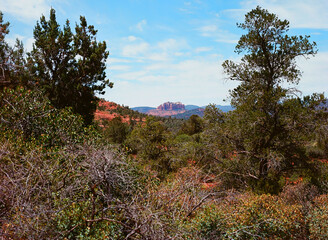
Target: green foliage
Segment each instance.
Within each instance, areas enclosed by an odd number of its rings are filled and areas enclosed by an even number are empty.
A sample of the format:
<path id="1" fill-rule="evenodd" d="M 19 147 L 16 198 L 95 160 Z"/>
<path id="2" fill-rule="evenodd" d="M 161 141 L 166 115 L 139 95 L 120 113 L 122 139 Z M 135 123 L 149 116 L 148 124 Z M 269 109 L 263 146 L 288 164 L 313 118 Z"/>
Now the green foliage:
<path id="1" fill-rule="evenodd" d="M 78 115 L 74 115 L 70 108 L 59 110 L 55 109 L 44 96 L 43 92 L 37 91 L 26 90 L 22 87 L 18 87 L 17 90 L 6 88 L 0 93 L 1 107 L 0 113 L 1 117 L 0 127 L 5 131 L 9 130 L 18 135 L 22 135 L 26 141 L 35 141 L 42 145 L 47 147 L 56 146 L 60 146 L 71 143 L 81 143 L 87 141 L 86 135 L 84 136 L 80 134 L 90 134 L 89 139 L 96 138 L 96 134 L 92 129 L 92 127 L 86 128 L 83 127 L 83 119 Z"/>
<path id="2" fill-rule="evenodd" d="M 193 219 L 193 222 L 196 226 L 196 230 L 206 239 L 297 239 L 303 236 L 305 227 L 304 220 L 300 207 L 297 205 L 287 205 L 279 198 L 269 195 L 259 195 L 246 194 L 238 197 L 237 201 L 226 201 L 218 205 L 208 204 L 202 212 Z"/>
<path id="3" fill-rule="evenodd" d="M 212 126 L 209 127 L 215 127 L 212 125 L 223 123 L 224 121 L 224 113 L 213 104 L 209 104 L 205 109 L 204 114 L 204 118 L 207 124 Z"/>
<path id="4" fill-rule="evenodd" d="M 9 56 L 9 45 L 5 42 L 5 38 L 8 33 L 9 35 L 9 22 L 4 22 L 2 12 L 0 12 L 0 68 L 0 79 L 1 87 L 9 83 L 8 74 L 9 76 L 9 67 L 7 63 Z"/>
<path id="5" fill-rule="evenodd" d="M 147 117 L 145 125 L 140 124 L 133 130 L 130 137 L 126 143 L 134 150 L 138 151 L 142 158 L 146 160 L 155 160 L 161 157 L 164 153 L 163 149 L 166 138 L 164 125 L 160 122 L 156 121 L 153 117 Z"/>
<path id="6" fill-rule="evenodd" d="M 92 209 L 92 204 L 88 201 L 86 201 L 77 203 L 73 202 L 64 209 L 59 212 L 54 220 L 57 229 L 61 232 L 67 232 L 66 239 L 91 239 L 120 239 L 123 237 L 121 232 L 122 228 L 120 224 L 113 222 L 103 221 L 87 222 L 85 221 L 90 214 L 88 209 Z M 63 204 L 62 200 L 59 204 Z"/>
<path id="7" fill-rule="evenodd" d="M 327 239 L 328 237 L 328 205 L 327 207 L 328 200 L 328 196 L 326 195 L 321 195 L 314 200 L 314 204 L 308 216 L 307 215 L 308 226 L 309 224 L 310 239 Z"/>
<path id="8" fill-rule="evenodd" d="M 85 124 L 90 124 L 93 119 L 93 113 L 96 109 L 97 103 L 96 93 L 103 94 L 104 87 L 113 85 L 106 79 L 105 68 L 105 62 L 108 56 L 105 42 L 97 42 L 96 37 L 97 32 L 92 25 L 88 25 L 84 17 L 80 16 L 80 24 L 75 26 L 75 35 L 71 30 L 68 19 L 62 30 L 56 20 L 55 9 L 50 9 L 50 18 L 48 22 L 44 16 L 41 17 L 34 30 L 35 43 L 28 59 L 30 71 L 35 77 L 33 80 L 37 86 L 41 87 L 46 93 L 52 104 L 57 108 L 72 107 L 73 111 L 82 115 L 84 119 Z"/>
<path id="9" fill-rule="evenodd" d="M 246 15 L 245 23 L 238 25 L 249 32 L 242 36 L 236 48 L 236 52 L 247 51 L 240 64 L 226 61 L 224 67 L 231 80 L 237 80 L 242 83 L 230 93 L 235 110 L 224 114 L 213 105 L 206 107 L 204 119 L 193 115 L 188 121 L 171 118 L 149 117 L 143 122 L 145 115 L 139 114 L 124 106 L 109 110 L 113 114 L 130 117 L 130 126 L 118 117 L 109 122 L 101 122 L 105 127 L 102 136 L 92 125 L 86 128 L 83 119 L 89 125 L 96 101 L 95 92 L 101 92 L 110 83 L 105 79 L 104 62 L 108 56 L 105 43 L 96 42 L 96 30 L 81 17 L 73 35 L 68 20 L 62 30 L 56 20 L 55 11 L 51 9 L 49 22 L 42 16 L 35 29 L 35 46 L 28 60 L 30 69 L 36 78 L 26 71 L 23 47 L 19 41 L 15 48 L 10 48 L 4 40 L 8 32 L 9 23 L 4 23 L 0 13 L 0 214 L 1 220 L 0 235 L 10 239 L 327 239 L 327 196 L 319 194 L 328 191 L 327 136 L 327 110 L 320 108 L 325 100 L 323 95 L 315 94 L 302 98 L 292 97 L 293 89 L 283 87 L 285 82 L 295 84 L 299 81 L 300 73 L 295 64 L 295 57 L 316 54 L 315 44 L 308 41 L 309 37 L 291 37 L 287 35 L 288 23 L 258 7 Z M 27 90 L 31 83 L 44 89 Z M 281 193 L 274 196 L 267 194 L 258 195 L 254 193 Z M 20 83 L 26 87 L 8 88 Z M 233 189 L 246 190 L 251 192 L 238 193 Z M 121 144 L 111 145 L 107 142 L 124 143 L 124 149 Z M 137 154 L 128 157 L 127 153 Z M 97 110 L 105 111 L 103 106 Z"/>
<path id="10" fill-rule="evenodd" d="M 169 116 L 171 117 L 166 118 L 162 118 L 158 117 L 158 120 L 163 122 L 168 131 L 169 131 L 173 134 L 178 134 L 178 133 L 185 121 L 184 119 L 179 119 Z"/>
<path id="11" fill-rule="evenodd" d="M 4 22 L 2 13 L 0 10 L 0 91 L 5 87 L 11 86 L 12 87 L 18 84 L 26 81 L 28 74 L 25 68 L 24 50 L 22 42 L 17 39 L 14 47 L 9 46 L 5 39 L 6 35 L 9 34 L 9 22 Z"/>
<path id="12" fill-rule="evenodd" d="M 110 121 L 111 122 L 104 123 L 104 136 L 114 143 L 123 143 L 127 137 L 130 131 L 129 125 L 127 123 L 123 123 L 121 118 L 119 117 L 117 117 Z"/>
<path id="13" fill-rule="evenodd" d="M 172 157 L 171 159 L 169 153 L 170 151 L 169 134 L 166 129 L 166 128 L 162 122 L 156 121 L 156 118 L 151 117 L 147 117 L 145 124 L 141 124 L 137 126 L 131 133 L 126 142 L 126 144 L 133 152 L 138 154 L 145 163 L 150 164 L 153 170 L 158 172 L 159 177 L 163 178 L 167 174 L 173 170 L 175 164 Z"/>
<path id="14" fill-rule="evenodd" d="M 280 20 L 276 15 L 258 7 L 246 14 L 244 23 L 237 26 L 248 31 L 247 34 L 241 37 L 236 47 L 236 53 L 246 52 L 239 64 L 231 61 L 225 61 L 223 65 L 226 73 L 231 80 L 239 81 L 240 85 L 231 92 L 231 103 L 237 109 L 227 114 L 222 132 L 226 145 L 231 145 L 226 149 L 232 149 L 238 153 L 239 162 L 247 172 L 240 171 L 251 180 L 247 182 L 260 191 L 269 192 L 279 192 L 279 186 L 267 188 L 275 182 L 287 171 L 294 168 L 310 168 L 305 152 L 304 143 L 306 134 L 314 130 L 310 122 L 314 120 L 315 110 L 314 106 L 319 104 L 323 100 L 323 96 L 317 95 L 302 99 L 292 97 L 295 92 L 292 88 L 284 88 L 282 83 L 297 84 L 301 75 L 296 65 L 296 57 L 314 55 L 316 51 L 316 44 L 309 41 L 309 36 L 288 36 L 289 21 L 285 20 Z"/>
<path id="15" fill-rule="evenodd" d="M 123 153 L 108 146 L 100 145 L 97 140 L 98 135 L 92 135 L 92 131 L 83 128 L 81 117 L 74 115 L 68 110 L 56 110 L 43 98 L 41 93 L 28 91 L 20 88 L 16 91 L 6 89 L 2 94 L 3 105 L 1 117 L 0 131 L 0 213 L 3 225 L 1 234 L 5 234 L 8 238 L 19 239 L 23 238 L 34 239 L 57 239 L 58 237 L 70 239 L 94 239 L 105 238 L 120 239 L 132 230 L 130 226 L 123 223 L 129 221 L 124 208 L 120 206 L 121 202 L 127 201 L 145 190 L 142 186 L 146 181 L 146 175 L 132 162 L 127 161 Z M 7 124 L 8 119 L 13 124 Z"/>
<path id="16" fill-rule="evenodd" d="M 192 115 L 188 120 L 183 123 L 179 132 L 181 134 L 186 134 L 191 135 L 196 134 L 201 132 L 203 128 L 203 123 L 202 118 L 197 115 Z"/>

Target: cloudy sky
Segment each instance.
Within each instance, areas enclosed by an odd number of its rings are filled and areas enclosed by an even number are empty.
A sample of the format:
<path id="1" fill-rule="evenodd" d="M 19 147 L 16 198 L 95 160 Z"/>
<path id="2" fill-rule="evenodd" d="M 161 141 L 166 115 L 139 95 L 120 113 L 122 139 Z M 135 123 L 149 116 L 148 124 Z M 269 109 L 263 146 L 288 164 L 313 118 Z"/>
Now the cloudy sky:
<path id="1" fill-rule="evenodd" d="M 236 22 L 242 22 L 246 13 L 258 5 L 276 14 L 281 18 L 290 20 L 290 35 L 311 35 L 311 39 L 317 42 L 319 52 L 316 57 L 309 60 L 299 59 L 298 64 L 303 73 L 302 80 L 298 88 L 306 95 L 315 92 L 328 92 L 328 0 L 247 0 L 243 1 L 229 0 L 100 0 L 95 1 L 87 0 L 0 0 L 0 9 L 4 14 L 5 20 L 11 23 L 9 41 L 13 43 L 16 37 L 24 41 L 27 50 L 31 49 L 33 42 L 33 29 L 37 21 L 43 13 L 48 19 L 51 6 L 56 10 L 58 22 L 63 25 L 66 19 L 70 20 L 73 29 L 81 14 L 85 16 L 89 24 L 93 24 L 98 31 L 97 39 L 107 42 L 110 54 L 107 64 L 107 76 L 114 84 L 114 89 L 108 89 L 102 98 L 132 107 L 139 106 L 151 106 L 155 107 L 166 101 L 180 101 L 186 104 L 205 105 L 211 103 L 227 105 L 228 90 L 234 88 L 237 83 L 228 81 L 224 75 L 221 65 L 225 59 L 239 60 L 240 56 L 234 53 L 234 48 L 243 31 L 236 27 Z"/>

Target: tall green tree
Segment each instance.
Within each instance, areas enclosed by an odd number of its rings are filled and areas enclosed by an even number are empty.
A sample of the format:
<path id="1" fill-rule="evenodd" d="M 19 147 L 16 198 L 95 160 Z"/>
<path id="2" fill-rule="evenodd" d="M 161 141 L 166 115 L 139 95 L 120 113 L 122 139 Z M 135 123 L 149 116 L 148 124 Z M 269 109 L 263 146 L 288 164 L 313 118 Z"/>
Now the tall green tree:
<path id="1" fill-rule="evenodd" d="M 307 58 L 317 53 L 316 43 L 309 41 L 310 36 L 288 36 L 289 24 L 288 20 L 281 20 L 275 15 L 260 7 L 258 7 L 245 15 L 245 22 L 237 25 L 241 29 L 246 30 L 247 34 L 241 36 L 235 50 L 238 54 L 245 53 L 240 62 L 236 63 L 228 60 L 223 63 L 223 67 L 230 80 L 239 81 L 240 85 L 231 91 L 231 104 L 236 110 L 227 115 L 224 132 L 226 141 L 231 147 L 229 151 L 236 151 L 240 160 L 239 166 L 246 166 L 239 175 L 246 176 L 254 182 L 257 187 L 264 191 L 274 192 L 280 177 L 285 173 L 294 169 L 309 168 L 304 149 L 304 138 L 306 134 L 310 113 L 316 112 L 314 102 L 319 103 L 324 98 L 319 95 L 304 100 L 292 97 L 298 92 L 295 88 L 300 79 L 301 73 L 296 64 L 297 58 L 303 56 Z"/>
<path id="2" fill-rule="evenodd" d="M 105 68 L 106 68 L 105 62 L 109 54 L 106 50 L 106 41 L 98 42 L 96 38 L 97 31 L 92 25 L 88 25 L 85 17 L 80 16 L 80 23 L 75 25 L 75 33 L 72 32 L 69 21 L 61 28 L 56 19 L 55 10 L 51 8 L 49 21 L 42 15 L 34 30 L 34 35 L 35 41 L 32 52 L 29 55 L 29 64 L 31 71 L 35 77 L 36 84 L 44 89 L 53 105 L 58 108 L 63 108 L 69 106 L 73 108 L 73 111 L 82 115 L 86 124 L 90 124 L 93 119 L 93 113 L 96 109 L 97 101 L 96 93 L 104 94 L 104 90 L 107 86 L 112 87 L 112 84 L 106 78 Z"/>

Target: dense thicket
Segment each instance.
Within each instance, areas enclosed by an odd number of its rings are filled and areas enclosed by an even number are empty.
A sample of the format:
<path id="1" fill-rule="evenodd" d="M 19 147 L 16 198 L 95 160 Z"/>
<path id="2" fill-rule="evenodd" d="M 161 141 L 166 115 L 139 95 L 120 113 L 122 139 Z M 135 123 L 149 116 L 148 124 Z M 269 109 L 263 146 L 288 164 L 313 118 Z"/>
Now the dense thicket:
<path id="1" fill-rule="evenodd" d="M 96 31 L 82 18 L 73 35 L 67 22 L 62 31 L 55 19 L 55 11 L 51 10 L 49 22 L 43 16 L 35 29 L 36 43 L 26 62 L 21 43 L 11 48 L 5 41 L 9 25 L 0 13 L 0 83 L 0 238 L 7 239 L 238 239 L 327 239 L 328 191 L 328 116 L 324 96 L 319 94 L 301 98 L 290 94 L 293 88 L 283 87 L 282 82 L 298 83 L 300 73 L 296 66 L 296 57 L 316 53 L 315 45 L 309 42 L 309 37 L 291 37 L 287 36 L 288 22 L 279 20 L 276 15 L 258 7 L 246 15 L 245 23 L 238 25 L 248 32 L 241 37 L 236 49 L 247 52 L 239 63 L 225 62 L 224 67 L 230 79 L 242 83 L 230 93 L 235 111 L 223 113 L 213 105 L 206 107 L 204 119 L 192 115 L 188 120 L 166 119 L 136 114 L 126 107 L 109 110 L 118 116 L 111 121 L 100 122 L 104 129 L 91 122 L 95 102 L 94 93 L 109 84 L 105 80 L 97 86 L 96 79 L 104 80 L 103 63 L 107 56 L 104 43 L 93 42 Z M 63 101 L 71 96 L 73 100 L 69 108 Z M 130 116 L 130 123 L 124 123 L 120 117 Z M 132 120 L 139 117 L 139 123 Z"/>

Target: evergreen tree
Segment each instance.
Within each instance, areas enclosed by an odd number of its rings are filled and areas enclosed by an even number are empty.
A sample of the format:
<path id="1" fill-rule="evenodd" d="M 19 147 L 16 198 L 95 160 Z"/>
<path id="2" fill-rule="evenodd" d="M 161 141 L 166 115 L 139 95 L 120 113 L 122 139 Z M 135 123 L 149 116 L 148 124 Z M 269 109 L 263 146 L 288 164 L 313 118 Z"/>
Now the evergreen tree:
<path id="1" fill-rule="evenodd" d="M 93 112 L 95 111 L 97 103 L 96 93 L 104 94 L 104 90 L 107 86 L 112 87 L 112 83 L 106 80 L 105 67 L 105 62 L 108 56 L 108 51 L 106 51 L 106 42 L 97 42 L 96 37 L 97 32 L 92 25 L 88 25 L 85 17 L 80 16 L 80 24 L 76 24 L 74 35 L 72 31 L 68 19 L 62 30 L 56 20 L 55 10 L 51 8 L 49 21 L 42 15 L 34 30 L 34 35 L 35 41 L 32 52 L 29 55 L 29 64 L 31 71 L 35 76 L 37 85 L 44 89 L 53 105 L 58 108 L 63 108 L 69 106 L 73 108 L 73 111 L 82 115 L 86 124 L 90 124 L 93 119 Z"/>
<path id="2" fill-rule="evenodd" d="M 285 173 L 293 169 L 309 168 L 304 149 L 304 136 L 309 118 L 301 119 L 311 112 L 309 105 L 314 112 L 314 104 L 309 104 L 307 100 L 318 103 L 322 96 L 317 95 L 306 100 L 298 98 L 293 98 L 296 92 L 294 86 L 298 84 L 301 74 L 296 64 L 296 58 L 302 56 L 307 57 L 316 53 L 316 44 L 309 41 L 309 36 L 288 36 L 289 24 L 288 20 L 280 20 L 276 15 L 258 7 L 245 15 L 245 22 L 236 25 L 249 32 L 241 37 L 236 47 L 236 53 L 246 52 L 239 64 L 231 61 L 224 61 L 223 66 L 230 80 L 239 81 L 240 85 L 231 91 L 231 105 L 237 109 L 228 114 L 225 124 L 226 128 L 224 132 L 227 141 L 231 147 L 229 151 L 237 151 L 240 161 L 239 166 L 244 165 L 243 176 L 248 176 L 258 188 L 264 191 L 275 192 L 279 178 Z M 286 87 L 288 83 L 290 87 Z"/>

